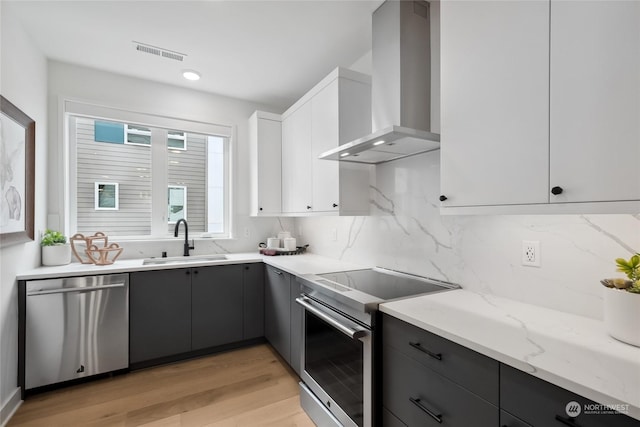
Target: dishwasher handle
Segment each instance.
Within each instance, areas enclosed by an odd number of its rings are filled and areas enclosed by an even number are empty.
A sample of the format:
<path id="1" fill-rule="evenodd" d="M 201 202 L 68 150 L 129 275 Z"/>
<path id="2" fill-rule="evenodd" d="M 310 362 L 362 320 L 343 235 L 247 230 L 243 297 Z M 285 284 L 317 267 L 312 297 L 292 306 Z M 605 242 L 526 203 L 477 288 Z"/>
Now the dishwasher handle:
<path id="1" fill-rule="evenodd" d="M 102 290 L 107 289 L 117 288 L 121 288 L 125 287 L 125 282 L 121 282 L 123 283 L 118 283 L 105 285 L 84 287 L 64 288 L 51 289 L 43 290 L 31 291 L 27 293 L 27 296 L 33 296 L 55 294 L 61 293 L 84 292 L 90 292 Z"/>

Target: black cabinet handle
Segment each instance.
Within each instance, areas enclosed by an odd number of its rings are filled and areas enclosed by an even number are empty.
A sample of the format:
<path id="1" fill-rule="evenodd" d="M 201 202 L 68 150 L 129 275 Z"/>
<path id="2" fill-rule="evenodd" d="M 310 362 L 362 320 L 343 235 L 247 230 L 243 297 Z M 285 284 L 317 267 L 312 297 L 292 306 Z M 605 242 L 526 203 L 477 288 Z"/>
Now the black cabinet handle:
<path id="1" fill-rule="evenodd" d="M 409 342 L 409 345 L 414 348 L 424 353 L 433 358 L 438 360 L 442 360 L 442 354 L 440 353 L 436 353 L 432 352 L 425 348 L 419 343 L 417 343 Z"/>
<path id="2" fill-rule="evenodd" d="M 580 424 L 576 423 L 574 418 L 567 417 L 563 417 L 559 415 L 556 415 L 555 418 L 556 420 L 565 425 L 571 427 L 580 427 Z"/>
<path id="3" fill-rule="evenodd" d="M 249 266 L 245 266 L 244 268 L 245 270 L 249 270 L 251 268 Z"/>
<path id="4" fill-rule="evenodd" d="M 411 397 L 409 399 L 414 405 L 434 419 L 437 423 L 442 423 L 442 416 L 441 414 L 437 414 L 433 412 L 426 407 L 421 403 L 420 399 L 415 399 Z"/>
<path id="5" fill-rule="evenodd" d="M 334 208 L 338 207 L 338 204 L 334 203 L 332 205 L 333 209 Z"/>
<path id="6" fill-rule="evenodd" d="M 185 275 L 189 275 L 192 273 L 188 270 L 187 269 L 185 273 L 187 274 Z"/>
<path id="7" fill-rule="evenodd" d="M 307 210 L 310 210 L 312 207 L 308 205 L 306 206 Z"/>
<path id="8" fill-rule="evenodd" d="M 447 197 L 444 195 L 440 195 L 439 199 L 442 203 L 443 202 L 447 200 Z"/>
<path id="9" fill-rule="evenodd" d="M 551 190 L 551 193 L 554 195 L 558 195 L 563 193 L 563 188 L 558 186 L 554 186 Z"/>
<path id="10" fill-rule="evenodd" d="M 193 272 L 194 274 L 198 274 L 199 270 L 194 270 Z"/>
<path id="11" fill-rule="evenodd" d="M 276 274 L 281 276 L 284 274 L 280 271 L 275 271 Z"/>
<path id="12" fill-rule="evenodd" d="M 260 206 L 259 211 L 262 211 L 264 209 L 261 207 Z"/>

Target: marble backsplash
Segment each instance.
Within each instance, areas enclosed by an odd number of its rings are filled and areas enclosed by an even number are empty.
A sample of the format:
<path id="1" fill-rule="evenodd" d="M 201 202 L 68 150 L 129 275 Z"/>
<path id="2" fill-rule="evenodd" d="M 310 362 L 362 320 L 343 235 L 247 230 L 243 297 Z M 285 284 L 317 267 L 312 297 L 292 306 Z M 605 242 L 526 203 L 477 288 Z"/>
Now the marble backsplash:
<path id="1" fill-rule="evenodd" d="M 268 237 L 275 236 L 281 231 L 294 230 L 294 218 L 254 218 L 246 216 L 236 218 L 235 228 L 238 234 L 232 239 L 219 240 L 209 239 L 200 239 L 196 236 L 190 234 L 189 239 L 196 238 L 195 249 L 191 251 L 191 255 L 221 254 L 228 253 L 258 252 L 258 244 L 265 241 Z M 168 256 L 181 256 L 183 252 L 184 236 L 184 230 L 181 226 L 179 237 L 151 242 L 145 241 L 119 241 L 115 236 L 112 240 L 124 248 L 121 258 L 126 259 L 160 257 L 163 251 L 166 251 Z M 248 237 L 244 234 L 248 231 Z"/>
<path id="2" fill-rule="evenodd" d="M 309 243 L 311 252 L 345 261 L 374 263 L 378 266 L 454 282 L 471 291 L 497 295 L 562 311 L 598 319 L 602 318 L 602 288 L 599 279 L 616 276 L 614 258 L 627 257 L 640 249 L 640 215 L 541 215 L 441 216 L 439 212 L 439 152 L 433 152 L 376 166 L 375 182 L 371 187 L 371 217 L 316 217 L 296 219 L 295 230 L 301 243 Z M 521 266 L 522 240 L 540 240 L 541 268 Z"/>

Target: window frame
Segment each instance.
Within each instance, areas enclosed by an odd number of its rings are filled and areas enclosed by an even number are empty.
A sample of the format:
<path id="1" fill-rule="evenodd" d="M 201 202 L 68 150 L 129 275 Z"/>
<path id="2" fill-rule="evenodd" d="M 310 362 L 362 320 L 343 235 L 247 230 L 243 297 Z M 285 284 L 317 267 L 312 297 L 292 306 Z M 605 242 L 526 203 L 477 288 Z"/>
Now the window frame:
<path id="1" fill-rule="evenodd" d="M 235 141 L 237 137 L 236 126 L 200 121 L 108 107 L 81 100 L 61 98 L 60 103 L 62 130 L 61 138 L 64 145 L 60 158 L 64 169 L 61 199 L 61 216 L 63 220 L 65 233 L 71 235 L 75 234 L 77 221 L 77 204 L 75 198 L 76 179 L 75 175 L 77 168 L 75 152 L 75 134 L 70 127 L 74 117 L 82 117 L 95 120 L 113 121 L 158 129 L 165 131 L 183 129 L 185 134 L 194 133 L 224 138 L 225 147 L 224 224 L 224 231 L 220 233 L 206 231 L 193 237 L 205 239 L 233 239 L 235 235 L 235 175 L 234 160 L 236 152 Z M 119 241 L 147 241 L 172 240 L 173 236 L 168 233 L 167 186 L 167 173 L 163 172 L 163 179 L 152 178 L 152 209 L 151 234 L 143 235 L 117 236 Z M 151 148 L 152 158 L 151 171 L 155 174 L 166 165 L 168 149 L 166 140 L 164 144 L 141 145 Z M 164 157 L 159 163 L 158 154 Z"/>
<path id="2" fill-rule="evenodd" d="M 181 131 L 182 135 L 182 137 L 171 137 L 171 132 L 176 130 L 167 130 L 167 148 L 170 150 L 186 151 L 188 150 L 187 145 L 187 132 L 185 131 Z M 181 140 L 183 142 L 183 146 L 182 148 L 178 147 L 170 147 L 169 144 L 169 139 L 177 140 Z"/>
<path id="3" fill-rule="evenodd" d="M 184 193 L 183 194 L 183 218 L 188 221 L 187 213 L 188 199 L 188 190 L 187 186 L 183 185 L 178 185 L 168 184 L 168 192 L 167 197 L 168 195 L 167 211 L 171 204 L 169 203 L 170 199 L 169 191 L 172 189 L 182 189 Z M 167 212 L 167 218 L 169 226 L 170 225 L 174 224 L 178 221 L 171 221 L 169 218 L 169 212 Z"/>
<path id="4" fill-rule="evenodd" d="M 115 182 L 95 181 L 94 184 L 94 210 L 99 211 L 119 211 L 119 183 Z M 103 207 L 99 205 L 99 196 L 100 188 L 99 190 L 100 185 L 113 185 L 115 188 L 115 207 Z"/>
<path id="5" fill-rule="evenodd" d="M 147 131 L 143 131 L 135 129 L 130 128 L 130 123 L 124 123 L 124 144 L 129 145 L 141 146 L 146 147 L 151 147 L 151 130 Z M 128 134 L 134 135 L 149 136 L 149 144 L 144 144 L 132 142 L 128 142 Z M 140 125 L 140 127 L 146 127 L 141 125 Z"/>

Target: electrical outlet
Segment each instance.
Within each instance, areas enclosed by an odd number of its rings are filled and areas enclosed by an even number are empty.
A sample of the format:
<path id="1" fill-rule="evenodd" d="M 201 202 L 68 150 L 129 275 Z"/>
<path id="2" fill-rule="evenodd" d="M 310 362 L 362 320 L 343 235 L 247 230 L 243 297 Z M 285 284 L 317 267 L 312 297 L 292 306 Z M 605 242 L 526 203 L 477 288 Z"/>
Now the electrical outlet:
<path id="1" fill-rule="evenodd" d="M 331 231 L 332 240 L 337 242 L 338 238 L 337 228 L 333 228 Z"/>
<path id="2" fill-rule="evenodd" d="M 299 238 L 303 236 L 303 228 L 304 227 L 300 226 L 298 228 L 298 235 L 297 237 Z"/>
<path id="3" fill-rule="evenodd" d="M 245 227 L 244 230 L 244 237 L 248 238 L 249 236 L 250 238 L 250 231 L 249 227 Z"/>
<path id="4" fill-rule="evenodd" d="M 540 257 L 541 257 L 540 250 L 540 241 L 532 241 L 522 240 L 522 265 L 526 266 L 539 267 L 541 266 Z"/>

